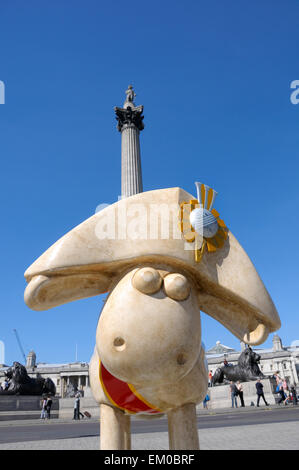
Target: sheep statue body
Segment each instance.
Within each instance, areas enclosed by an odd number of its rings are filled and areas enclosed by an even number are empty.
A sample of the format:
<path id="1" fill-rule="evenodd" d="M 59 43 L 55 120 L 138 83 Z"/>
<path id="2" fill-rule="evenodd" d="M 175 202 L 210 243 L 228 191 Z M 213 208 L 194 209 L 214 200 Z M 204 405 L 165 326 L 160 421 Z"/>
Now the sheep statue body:
<path id="1" fill-rule="evenodd" d="M 166 414 L 169 420 L 169 449 L 199 449 L 199 444 L 196 417 L 196 405 L 202 401 L 206 393 L 208 381 L 203 348 L 200 315 L 201 310 L 222 323 L 238 338 L 248 344 L 261 344 L 271 332 L 279 328 L 280 322 L 275 306 L 250 260 L 232 233 L 228 230 L 216 211 L 211 209 L 214 194 L 201 188 L 202 202 L 179 187 L 141 193 L 119 201 L 97 213 L 62 237 L 28 268 L 25 274 L 28 285 L 25 292 L 25 303 L 34 310 L 45 310 L 70 301 L 109 292 L 99 319 L 95 339 L 96 346 L 90 364 L 90 382 L 93 394 L 100 407 L 101 418 L 100 449 L 130 449 L 130 417 L 135 414 L 152 418 Z M 198 207 L 204 207 L 213 214 L 213 219 L 208 213 L 208 221 L 213 224 L 205 233 L 197 233 L 189 223 L 191 214 Z M 198 214 L 194 215 L 198 226 Z M 218 225 L 215 231 L 215 219 Z"/>

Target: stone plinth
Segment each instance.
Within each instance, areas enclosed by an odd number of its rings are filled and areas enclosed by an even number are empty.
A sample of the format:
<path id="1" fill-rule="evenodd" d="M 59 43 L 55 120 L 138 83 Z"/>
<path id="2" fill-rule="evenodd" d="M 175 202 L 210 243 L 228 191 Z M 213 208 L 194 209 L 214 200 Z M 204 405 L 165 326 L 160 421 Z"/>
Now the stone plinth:
<path id="1" fill-rule="evenodd" d="M 37 396 L 0 396 L 0 421 L 33 419 L 39 419 L 41 411 L 41 402 L 42 398 Z M 68 418 L 72 420 L 74 412 L 74 404 L 75 398 L 52 398 L 53 402 L 51 410 L 51 419 L 60 418 Z M 80 398 L 80 412 L 88 411 L 91 414 L 93 418 L 99 417 L 99 406 L 92 396 L 87 397 Z"/>
<path id="2" fill-rule="evenodd" d="M 211 409 L 228 408 L 232 406 L 230 387 L 229 385 L 220 385 L 208 388 L 208 393 L 210 397 L 210 401 L 208 403 L 208 408 Z M 243 389 L 243 395 L 245 406 L 250 406 L 252 401 L 256 407 L 257 400 L 256 387 L 255 388 L 256 380 L 251 382 L 246 382 L 242 383 Z M 275 404 L 276 402 L 277 395 L 275 395 L 276 382 L 272 379 L 268 378 L 262 380 L 264 395 L 267 402 L 271 405 Z M 238 396 L 237 398 L 238 406 L 240 406 L 240 400 Z M 261 397 L 260 405 L 264 405 L 263 399 Z M 200 403 L 199 407 L 200 409 L 204 406 Z"/>
<path id="3" fill-rule="evenodd" d="M 38 396 L 27 396 L 5 395 L 0 396 L 0 421 L 39 418 L 41 411 L 41 405 L 42 397 Z M 51 417 L 54 418 L 58 418 L 59 410 L 59 400 L 56 398 L 52 398 Z"/>
<path id="4" fill-rule="evenodd" d="M 80 398 L 80 410 L 83 414 L 86 411 L 90 413 L 93 418 L 99 418 L 100 414 L 100 408 L 98 404 L 92 396 L 88 397 L 84 397 Z M 74 414 L 74 406 L 75 398 L 59 398 L 59 418 L 67 418 L 72 419 Z"/>

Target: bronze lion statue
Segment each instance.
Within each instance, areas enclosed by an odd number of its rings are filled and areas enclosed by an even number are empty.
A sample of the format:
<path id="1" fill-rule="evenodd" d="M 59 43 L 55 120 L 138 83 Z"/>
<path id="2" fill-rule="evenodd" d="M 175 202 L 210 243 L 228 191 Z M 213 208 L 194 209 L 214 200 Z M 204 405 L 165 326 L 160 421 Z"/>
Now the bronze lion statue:
<path id="1" fill-rule="evenodd" d="M 261 379 L 265 377 L 258 366 L 261 356 L 253 351 L 250 346 L 248 347 L 240 354 L 237 365 L 226 365 L 218 368 L 212 378 L 212 386 L 228 381 L 232 381 L 234 382 L 238 381 L 244 382 L 254 380 Z"/>
<path id="2" fill-rule="evenodd" d="M 56 389 L 54 382 L 49 378 L 44 378 L 37 374 L 37 378 L 32 378 L 27 374 L 27 370 L 23 365 L 18 362 L 14 362 L 12 366 L 6 370 L 5 375 L 9 383 L 8 388 L 4 391 L 0 392 L 0 394 L 5 395 L 41 395 L 45 394 L 50 395 L 55 395 Z"/>

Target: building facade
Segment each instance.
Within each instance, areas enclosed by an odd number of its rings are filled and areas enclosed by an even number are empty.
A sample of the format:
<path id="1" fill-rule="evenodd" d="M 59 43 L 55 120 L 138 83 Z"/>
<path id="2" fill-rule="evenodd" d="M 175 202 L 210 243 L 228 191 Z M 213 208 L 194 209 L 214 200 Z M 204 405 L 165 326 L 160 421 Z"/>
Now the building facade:
<path id="1" fill-rule="evenodd" d="M 26 366 L 27 372 L 30 377 L 35 378 L 39 375 L 44 378 L 50 378 L 54 383 L 56 387 L 56 396 L 65 398 L 68 386 L 72 386 L 81 391 L 83 396 L 90 396 L 91 393 L 89 383 L 89 364 L 85 362 L 81 362 L 58 364 L 36 363 L 36 356 L 33 350 L 27 355 Z M 0 370 L 0 383 L 4 381 L 4 374 L 8 366 L 3 366 Z"/>

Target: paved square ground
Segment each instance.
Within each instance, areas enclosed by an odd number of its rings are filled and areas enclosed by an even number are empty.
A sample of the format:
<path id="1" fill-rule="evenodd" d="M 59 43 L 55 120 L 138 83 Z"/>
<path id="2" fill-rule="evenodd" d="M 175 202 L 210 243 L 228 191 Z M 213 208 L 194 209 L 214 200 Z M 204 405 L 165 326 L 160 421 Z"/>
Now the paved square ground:
<path id="1" fill-rule="evenodd" d="M 199 437 L 201 450 L 299 450 L 299 422 L 288 422 L 286 423 L 278 423 L 224 427 L 203 429 L 199 430 Z M 69 450 L 73 449 L 88 450 L 94 450 L 99 449 L 99 437 L 84 437 L 86 438 L 65 439 L 61 439 L 45 441 L 41 441 L 1 444 L 0 450 L 10 449 L 45 450 Z M 141 450 L 163 450 L 168 449 L 168 436 L 167 432 L 157 432 L 153 433 L 132 434 L 132 449 Z M 0 430 L 5 433 L 5 428 Z"/>

